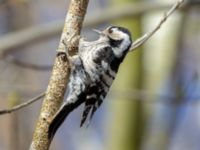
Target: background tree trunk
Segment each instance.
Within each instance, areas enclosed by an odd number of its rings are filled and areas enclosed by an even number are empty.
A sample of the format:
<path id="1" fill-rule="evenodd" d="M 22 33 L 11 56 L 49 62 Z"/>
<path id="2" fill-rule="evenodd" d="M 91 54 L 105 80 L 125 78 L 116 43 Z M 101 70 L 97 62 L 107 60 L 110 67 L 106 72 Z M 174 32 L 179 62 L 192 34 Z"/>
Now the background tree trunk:
<path id="1" fill-rule="evenodd" d="M 106 149 L 113 150 L 123 150 L 121 149 L 130 150 L 139 150 L 141 145 L 143 122 L 143 110 L 142 101 L 136 99 L 118 98 L 114 98 L 114 100 L 112 103 L 111 110 L 113 115 L 108 125 L 108 131 L 109 135 L 108 144 L 108 148 Z M 135 52 L 129 53 L 125 60 L 120 67 L 120 69 L 115 82 L 114 83 L 113 88 L 120 91 L 129 91 L 132 89 L 142 89 L 143 75 L 142 59 L 143 53 L 142 48 L 138 48 L 140 49 Z M 132 31 L 133 40 L 141 36 L 141 18 L 137 17 L 138 18 L 130 18 L 126 20 L 121 20 L 115 24 L 126 27 Z M 133 0 L 117 0 L 118 6 L 131 2 L 133 3 L 138 1 L 137 0 L 131 1 Z"/>

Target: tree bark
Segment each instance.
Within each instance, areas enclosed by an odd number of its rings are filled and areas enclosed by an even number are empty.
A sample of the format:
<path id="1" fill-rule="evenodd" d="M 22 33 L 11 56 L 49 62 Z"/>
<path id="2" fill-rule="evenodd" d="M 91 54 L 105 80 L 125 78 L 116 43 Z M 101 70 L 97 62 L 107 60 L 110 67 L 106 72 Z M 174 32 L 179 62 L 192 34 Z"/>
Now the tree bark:
<path id="1" fill-rule="evenodd" d="M 70 40 L 73 36 L 77 36 L 80 35 L 83 20 L 86 13 L 87 7 L 89 0 L 71 0 L 71 1 L 68 13 L 66 19 L 63 31 L 61 37 L 57 52 L 60 54 L 56 56 L 55 62 L 53 68 L 52 73 L 43 103 L 41 111 L 35 130 L 32 142 L 30 146 L 30 150 L 48 150 L 52 139 L 48 139 L 48 130 L 50 123 L 51 120 L 59 108 L 63 100 L 67 85 L 70 70 L 67 58 L 65 53 L 59 53 L 61 52 L 65 52 L 68 50 L 69 54 L 74 54 L 77 50 L 78 46 L 78 43 L 72 42 L 70 42 Z M 62 41 L 65 40 L 66 42 L 67 48 L 65 46 Z"/>

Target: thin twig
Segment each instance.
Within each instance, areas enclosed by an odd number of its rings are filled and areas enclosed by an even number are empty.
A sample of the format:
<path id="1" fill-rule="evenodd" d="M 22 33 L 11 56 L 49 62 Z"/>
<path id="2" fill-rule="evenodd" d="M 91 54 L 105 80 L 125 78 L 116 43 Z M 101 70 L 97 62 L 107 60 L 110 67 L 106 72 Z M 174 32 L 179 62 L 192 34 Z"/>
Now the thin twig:
<path id="1" fill-rule="evenodd" d="M 178 0 L 177 3 L 175 3 L 167 13 L 164 13 L 163 17 L 161 19 L 154 29 L 150 31 L 151 32 L 145 34 L 140 38 L 135 41 L 132 45 L 131 47 L 131 51 L 132 51 L 137 48 L 144 44 L 148 39 L 158 31 L 163 24 L 174 11 L 177 10 L 184 1 L 185 0 Z"/>
<path id="2" fill-rule="evenodd" d="M 23 108 L 37 101 L 45 96 L 45 92 L 42 93 L 35 97 L 25 102 L 15 106 L 13 108 L 9 109 L 0 110 L 0 115 L 7 114 L 7 113 L 11 113 L 18 110 Z"/>

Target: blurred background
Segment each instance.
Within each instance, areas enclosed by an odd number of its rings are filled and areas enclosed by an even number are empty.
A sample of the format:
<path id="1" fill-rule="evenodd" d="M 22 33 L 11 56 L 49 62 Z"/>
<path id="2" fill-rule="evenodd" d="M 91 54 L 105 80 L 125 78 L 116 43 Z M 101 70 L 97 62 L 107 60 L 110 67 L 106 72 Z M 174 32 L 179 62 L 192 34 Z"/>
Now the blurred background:
<path id="1" fill-rule="evenodd" d="M 199 78 L 200 54 L 200 0 L 188 0 L 186 4 L 178 11 L 173 14 L 156 34 L 144 45 L 133 52 L 129 53 L 122 65 L 115 81 L 104 103 L 97 112 L 88 128 L 79 128 L 80 119 L 82 112 L 82 107 L 73 112 L 58 131 L 51 145 L 51 150 L 166 150 L 200 150 L 200 145 L 199 141 L 200 135 L 200 82 Z M 58 45 L 69 1 L 65 0 L 56 1 L 54 0 L 0 0 L 0 109 L 10 108 L 31 98 L 46 90 L 47 85 L 51 74 L 51 69 L 56 53 L 55 51 Z M 159 21 L 164 12 L 169 9 L 176 0 L 91 0 L 89 6 L 84 24 L 82 35 L 86 36 L 89 40 L 97 39 L 96 34 L 90 29 L 94 28 L 102 30 L 110 25 L 118 25 L 126 27 L 132 31 L 133 40 L 154 28 Z M 42 99 L 27 107 L 13 113 L 0 116 L 0 150 L 27 150 L 31 142 L 34 129 L 41 106 Z"/>

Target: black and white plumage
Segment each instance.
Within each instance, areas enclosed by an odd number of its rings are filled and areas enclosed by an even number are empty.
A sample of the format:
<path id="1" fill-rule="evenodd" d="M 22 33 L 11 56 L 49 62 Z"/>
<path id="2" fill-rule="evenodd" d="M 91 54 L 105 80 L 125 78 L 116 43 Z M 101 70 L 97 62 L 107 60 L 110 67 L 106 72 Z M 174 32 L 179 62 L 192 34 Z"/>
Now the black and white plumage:
<path id="1" fill-rule="evenodd" d="M 81 126 L 84 124 L 87 118 L 90 120 L 93 116 L 98 107 L 101 105 L 105 97 L 106 96 L 119 68 L 119 66 L 128 52 L 130 48 L 132 43 L 131 34 L 126 28 L 114 26 L 112 26 L 102 31 L 97 31 L 101 37 L 96 41 L 88 42 L 81 39 L 79 43 L 79 51 L 77 55 L 73 56 L 70 60 L 71 64 L 72 64 L 71 73 L 68 86 L 69 91 L 66 102 L 63 104 L 53 120 L 50 125 L 49 132 L 50 139 L 55 133 L 58 128 L 63 122 L 69 113 L 79 106 L 81 103 L 85 103 L 84 110 L 82 116 L 81 122 Z"/>

